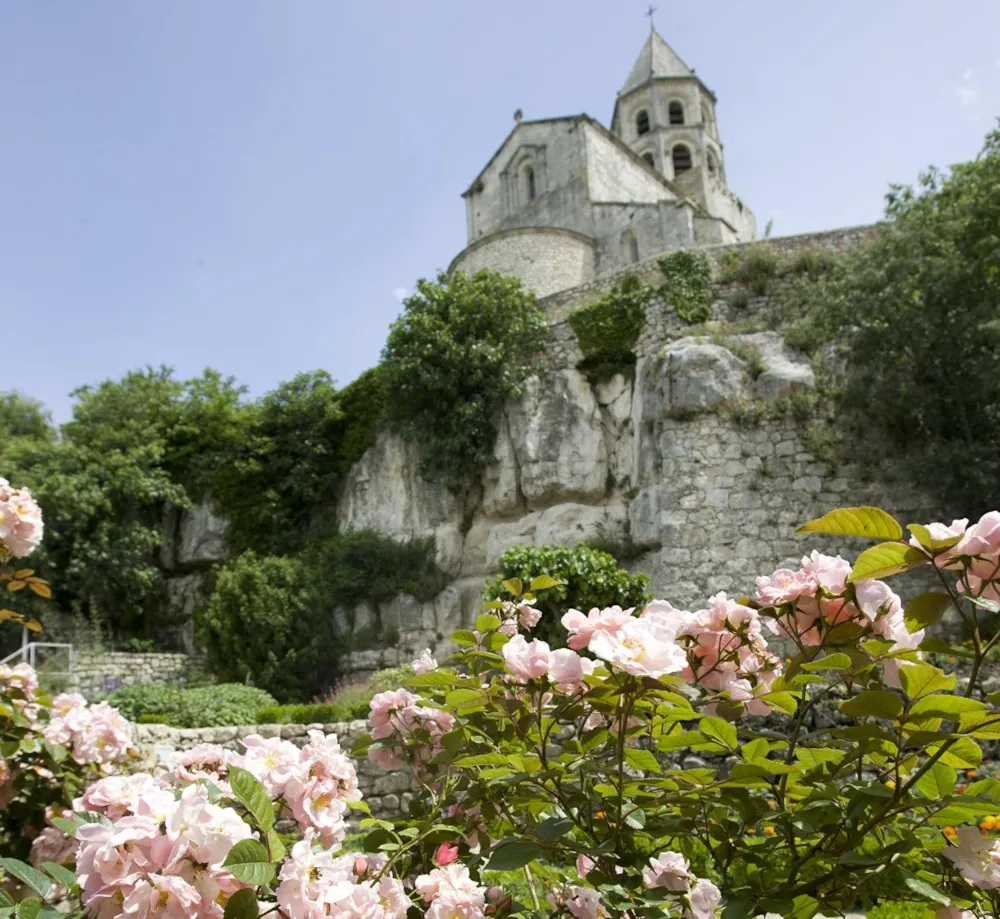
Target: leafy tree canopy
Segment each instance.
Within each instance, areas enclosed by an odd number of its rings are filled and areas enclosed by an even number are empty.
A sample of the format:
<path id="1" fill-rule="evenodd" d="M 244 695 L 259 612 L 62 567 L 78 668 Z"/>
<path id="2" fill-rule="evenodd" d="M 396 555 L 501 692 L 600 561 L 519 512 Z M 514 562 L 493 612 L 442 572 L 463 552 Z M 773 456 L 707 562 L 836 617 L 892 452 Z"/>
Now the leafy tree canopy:
<path id="1" fill-rule="evenodd" d="M 887 219 L 869 244 L 845 255 L 833 271 L 804 283 L 795 291 L 800 311 L 796 339 L 837 342 L 847 365 L 840 399 L 854 423 L 855 441 L 874 460 L 891 453 L 908 479 L 927 489 L 950 506 L 974 513 L 1000 504 L 1000 376 L 997 372 L 1000 326 L 1000 131 L 992 132 L 976 160 L 955 166 L 948 174 L 932 169 L 921 177 L 918 187 L 894 186 L 888 197 Z"/>

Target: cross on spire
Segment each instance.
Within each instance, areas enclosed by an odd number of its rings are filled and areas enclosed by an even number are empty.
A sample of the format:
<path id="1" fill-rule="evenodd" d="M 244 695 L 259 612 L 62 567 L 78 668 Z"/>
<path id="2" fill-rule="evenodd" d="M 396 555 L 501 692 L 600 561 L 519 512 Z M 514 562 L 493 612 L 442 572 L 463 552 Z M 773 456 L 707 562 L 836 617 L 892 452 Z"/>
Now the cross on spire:
<path id="1" fill-rule="evenodd" d="M 645 15 L 645 16 L 649 18 L 651 31 L 655 31 L 654 20 L 654 15 L 657 10 L 657 7 L 650 5 Z"/>

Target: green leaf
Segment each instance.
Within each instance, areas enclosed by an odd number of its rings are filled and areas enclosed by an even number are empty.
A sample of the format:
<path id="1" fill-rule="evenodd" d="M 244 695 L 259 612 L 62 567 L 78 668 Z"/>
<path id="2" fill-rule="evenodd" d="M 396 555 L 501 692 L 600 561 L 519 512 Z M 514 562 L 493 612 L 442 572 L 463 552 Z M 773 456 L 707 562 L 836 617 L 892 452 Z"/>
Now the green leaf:
<path id="1" fill-rule="evenodd" d="M 904 619 L 909 632 L 913 633 L 929 626 L 940 620 L 943 614 L 951 604 L 951 599 L 947 594 L 931 591 L 917 596 L 907 603 L 904 609 Z"/>
<path id="2" fill-rule="evenodd" d="M 510 578 L 502 582 L 502 587 L 515 597 L 520 597 L 523 591 L 523 584 L 521 580 L 517 578 Z"/>
<path id="3" fill-rule="evenodd" d="M 460 646 L 469 647 L 474 647 L 478 644 L 478 640 L 476 636 L 472 631 L 466 630 L 459 630 L 451 634 L 451 641 Z"/>
<path id="4" fill-rule="evenodd" d="M 489 753 L 463 757 L 455 760 L 452 765 L 462 767 L 485 766 L 504 766 L 509 765 L 511 761 L 509 757 L 496 753 Z"/>
<path id="5" fill-rule="evenodd" d="M 956 679 L 955 675 L 945 675 L 941 670 L 923 662 L 908 664 L 900 668 L 900 680 L 903 691 L 912 699 L 916 700 L 933 693 L 955 689 Z"/>
<path id="6" fill-rule="evenodd" d="M 36 919 L 42 908 L 42 901 L 36 898 L 30 898 L 22 901 L 17 905 L 16 914 L 17 919 Z"/>
<path id="7" fill-rule="evenodd" d="M 224 919 L 257 919 L 259 912 L 256 889 L 245 888 L 237 891 L 231 895 L 226 905 L 224 913 Z"/>
<path id="8" fill-rule="evenodd" d="M 949 745 L 947 749 L 937 761 L 958 768 L 978 767 L 982 761 L 982 749 L 971 737 L 962 737 Z M 932 755 L 940 749 L 943 744 L 936 744 L 928 748 L 928 753 Z"/>
<path id="9" fill-rule="evenodd" d="M 709 716 L 702 719 L 699 723 L 699 730 L 707 737 L 718 741 L 731 750 L 735 751 L 738 746 L 737 730 L 733 725 L 720 718 Z"/>
<path id="10" fill-rule="evenodd" d="M 228 772 L 230 786 L 236 799 L 246 807 L 256 822 L 258 827 L 266 832 L 274 826 L 274 809 L 269 795 L 262 783 L 246 770 L 235 766 L 230 766 Z"/>
<path id="11" fill-rule="evenodd" d="M 7 891 L 0 888 L 0 908 L 10 908 L 15 906 L 16 904 L 12 896 Z"/>
<path id="12" fill-rule="evenodd" d="M 634 768 L 649 772 L 659 774 L 661 770 L 659 763 L 654 755 L 649 751 L 644 749 L 626 748 L 624 751 L 624 758 L 627 763 Z"/>
<path id="13" fill-rule="evenodd" d="M 476 620 L 476 631 L 483 633 L 491 632 L 499 628 L 501 624 L 501 620 L 497 617 L 489 614 L 480 614 Z"/>
<path id="14" fill-rule="evenodd" d="M 552 817 L 545 820 L 533 829 L 533 833 L 536 837 L 544 842 L 553 842 L 570 832 L 574 826 L 573 821 L 566 818 L 556 817 Z"/>
<path id="15" fill-rule="evenodd" d="M 624 819 L 625 824 L 635 829 L 644 829 L 646 821 L 646 816 L 643 810 L 636 808 L 627 813 Z"/>
<path id="16" fill-rule="evenodd" d="M 523 840 L 502 840 L 492 852 L 489 863 L 485 866 L 485 870 L 511 871 L 520 869 L 542 855 L 542 849 L 535 843 Z"/>
<path id="17" fill-rule="evenodd" d="M 269 883 L 274 875 L 274 867 L 270 862 L 267 851 L 263 845 L 255 840 L 247 839 L 239 842 L 234 845 L 227 856 L 222 866 L 228 869 L 233 876 L 244 883 L 256 886 Z"/>
<path id="18" fill-rule="evenodd" d="M 839 671 L 852 669 L 853 663 L 849 655 L 838 652 L 809 662 L 801 664 L 801 669 L 808 671 L 821 670 L 832 670 Z"/>
<path id="19" fill-rule="evenodd" d="M 924 525 L 911 523 L 906 526 L 924 549 L 925 548 L 936 552 L 942 550 L 950 548 L 956 545 L 964 538 L 964 534 L 960 534 L 943 540 L 933 538 L 930 533 L 929 529 Z"/>
<path id="20" fill-rule="evenodd" d="M 956 774 L 955 769 L 938 761 L 916 782 L 916 787 L 925 797 L 936 800 L 949 796 L 954 790 L 956 783 Z"/>
<path id="21" fill-rule="evenodd" d="M 43 898 L 48 894 L 51 888 L 51 881 L 47 876 L 30 865 L 17 859 L 6 857 L 0 857 L 0 865 L 8 872 L 36 892 Z"/>
<path id="22" fill-rule="evenodd" d="M 560 586 L 562 582 L 548 575 L 544 574 L 532 579 L 529 588 L 532 593 L 542 590 Z"/>
<path id="23" fill-rule="evenodd" d="M 885 690 L 870 690 L 859 693 L 856 697 L 847 700 L 840 705 L 840 709 L 844 714 L 854 717 L 870 716 L 884 718 L 895 719 L 903 710 L 902 700 L 893 692 Z"/>
<path id="24" fill-rule="evenodd" d="M 899 540 L 903 534 L 902 527 L 891 515 L 877 507 L 862 506 L 836 509 L 799 527 L 796 532 L 800 534 L 812 532 L 886 540 Z"/>
<path id="25" fill-rule="evenodd" d="M 858 557 L 847 580 L 853 582 L 864 579 L 878 579 L 901 573 L 926 563 L 928 559 L 921 551 L 902 543 L 888 542 L 869 547 Z"/>
<path id="26" fill-rule="evenodd" d="M 75 838 L 76 831 L 79 824 L 73 820 L 56 817 L 52 817 L 49 822 L 54 826 L 59 829 L 71 838 Z"/>
<path id="27" fill-rule="evenodd" d="M 742 745 L 742 755 L 745 760 L 749 761 L 766 757 L 770 750 L 770 744 L 765 738 L 758 738 Z"/>
<path id="28" fill-rule="evenodd" d="M 942 695 L 935 695 L 922 698 L 911 707 L 907 720 L 914 720 L 938 717 L 955 719 L 972 712 L 982 712 L 986 710 L 983 703 L 960 696 Z M 910 667 L 902 667 L 900 676 L 907 671 Z M 950 680 L 954 683 L 953 675 Z"/>
<path id="29" fill-rule="evenodd" d="M 41 866 L 51 877 L 70 891 L 77 883 L 76 878 L 73 872 L 64 866 L 51 862 L 43 862 Z"/>
<path id="30" fill-rule="evenodd" d="M 761 698 L 764 702 L 772 707 L 789 715 L 794 715 L 797 709 L 798 701 L 795 695 L 786 691 L 774 691 L 769 693 L 764 694 Z"/>
<path id="31" fill-rule="evenodd" d="M 950 898 L 944 893 L 923 880 L 911 875 L 904 878 L 904 883 L 907 888 L 925 899 L 947 906 L 951 903 Z"/>

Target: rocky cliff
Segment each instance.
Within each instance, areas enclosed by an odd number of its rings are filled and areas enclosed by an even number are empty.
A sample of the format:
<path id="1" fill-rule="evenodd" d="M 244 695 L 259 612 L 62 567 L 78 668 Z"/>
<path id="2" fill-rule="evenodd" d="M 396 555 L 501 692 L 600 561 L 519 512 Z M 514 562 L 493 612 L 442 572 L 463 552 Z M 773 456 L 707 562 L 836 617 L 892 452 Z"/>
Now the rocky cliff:
<path id="1" fill-rule="evenodd" d="M 372 529 L 397 539 L 433 538 L 439 566 L 454 579 L 437 598 L 425 603 L 403 596 L 379 605 L 335 612 L 345 642 L 353 631 L 378 636 L 370 648 L 349 654 L 347 670 L 366 671 L 407 661 L 424 646 L 443 651 L 449 633 L 474 621 L 486 577 L 495 574 L 501 554 L 511 545 L 574 544 L 597 541 L 625 548 L 631 568 L 648 574 L 655 594 L 680 605 L 697 604 L 719 589 L 735 593 L 750 591 L 755 576 L 799 557 L 808 545 L 793 532 L 800 523 L 844 503 L 876 503 L 913 520 L 930 512 L 908 488 L 893 486 L 850 464 L 835 468 L 805 447 L 803 419 L 788 406 L 795 393 L 817 385 L 810 361 L 786 345 L 778 332 L 768 330 L 769 297 L 734 298 L 724 284 L 714 290 L 713 322 L 694 335 L 662 300 L 650 304 L 633 371 L 594 383 L 576 368 L 582 357 L 565 317 L 572 308 L 594 300 L 620 278 L 613 276 L 541 302 L 552 320 L 547 367 L 528 380 L 522 397 L 505 408 L 493 462 L 477 487 L 461 497 L 422 477 L 416 449 L 386 431 L 349 473 L 340 501 L 340 525 L 346 529 Z M 833 248 L 856 244 L 864 231 L 840 232 L 773 242 L 779 253 L 817 245 Z M 656 264 L 633 266 L 640 279 L 655 284 Z M 825 549 L 850 552 L 858 548 L 827 541 Z"/>

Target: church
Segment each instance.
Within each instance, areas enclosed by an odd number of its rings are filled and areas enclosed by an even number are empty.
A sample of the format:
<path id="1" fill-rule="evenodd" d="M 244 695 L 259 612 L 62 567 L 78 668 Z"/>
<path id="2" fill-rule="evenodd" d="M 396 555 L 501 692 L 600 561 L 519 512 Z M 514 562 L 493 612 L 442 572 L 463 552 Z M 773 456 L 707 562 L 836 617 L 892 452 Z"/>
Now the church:
<path id="1" fill-rule="evenodd" d="M 465 192 L 468 244 L 449 267 L 470 273 L 485 267 L 519 277 L 541 297 L 582 284 L 611 271 L 670 250 L 751 241 L 757 235 L 754 214 L 728 189 L 714 94 L 653 28 L 615 100 L 610 130 L 587 114 L 531 120 L 515 115 L 515 126 Z"/>

